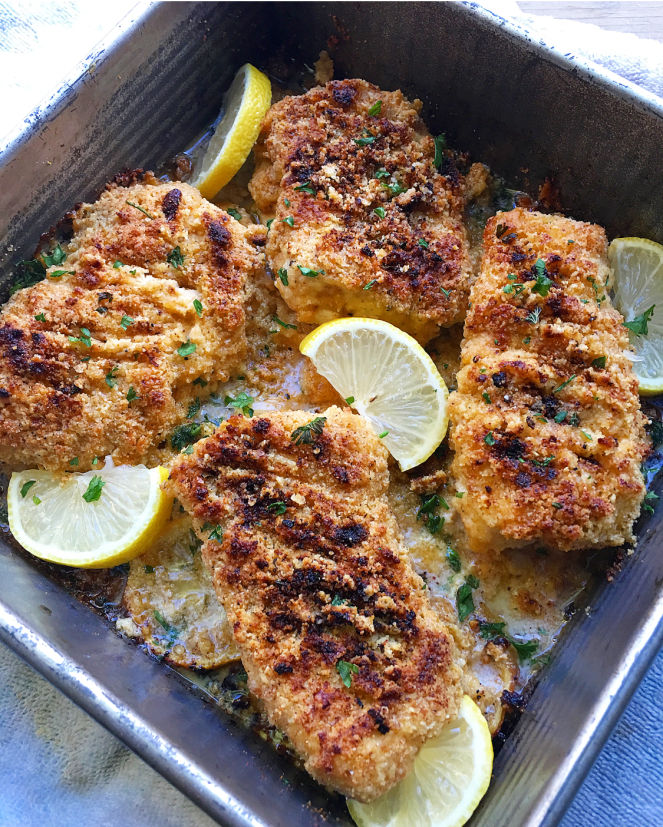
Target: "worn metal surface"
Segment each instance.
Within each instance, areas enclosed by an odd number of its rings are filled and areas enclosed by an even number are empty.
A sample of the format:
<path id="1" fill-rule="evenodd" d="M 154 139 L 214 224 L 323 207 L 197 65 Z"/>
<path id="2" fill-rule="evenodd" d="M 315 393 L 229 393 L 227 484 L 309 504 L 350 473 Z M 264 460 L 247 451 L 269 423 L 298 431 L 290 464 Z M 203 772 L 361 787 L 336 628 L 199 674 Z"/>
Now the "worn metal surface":
<path id="1" fill-rule="evenodd" d="M 407 3 L 172 3 L 140 7 L 0 150 L 0 279 L 8 284 L 12 262 L 30 255 L 41 233 L 77 201 L 94 197 L 106 180 L 122 167 L 154 166 L 193 141 L 216 116 L 224 90 L 237 67 L 248 60 L 263 66 L 277 52 L 285 65 L 314 60 L 329 40 L 338 75 L 362 76 L 387 88 L 399 88 L 424 100 L 424 117 L 433 130 L 446 131 L 450 145 L 467 150 L 511 181 L 533 191 L 551 173 L 561 184 L 562 203 L 574 217 L 599 221 L 611 235 L 643 235 L 663 241 L 663 193 L 657 161 L 663 156 L 663 110 L 661 100 L 638 93 L 625 82 L 531 41 L 526 34 L 471 4 Z M 326 794 L 252 735 L 192 694 L 171 672 L 119 638 L 107 625 L 0 540 L 0 637 L 16 651 L 222 823 L 239 826 L 349 824 L 340 799 Z M 663 516 L 648 520 L 635 552 L 616 581 L 588 597 L 590 609 L 577 613 L 521 720 L 497 758 L 492 788 L 472 821 L 473 825 L 555 825 L 663 639 Z"/>

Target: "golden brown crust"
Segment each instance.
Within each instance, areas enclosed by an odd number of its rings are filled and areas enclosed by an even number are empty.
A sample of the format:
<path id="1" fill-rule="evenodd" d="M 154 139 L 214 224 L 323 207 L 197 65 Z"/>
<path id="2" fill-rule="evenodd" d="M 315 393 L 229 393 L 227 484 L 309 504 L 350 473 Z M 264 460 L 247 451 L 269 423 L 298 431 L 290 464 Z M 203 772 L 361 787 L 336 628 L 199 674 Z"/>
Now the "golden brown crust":
<path id="1" fill-rule="evenodd" d="M 261 259 L 252 240 L 262 240 L 260 227 L 249 231 L 186 184 L 161 183 L 148 173 L 141 184 L 129 176 L 109 185 L 97 202 L 80 206 L 73 217 L 73 239 L 65 247 L 67 261 L 49 268 L 49 277 L 34 286 L 17 292 L 2 309 L 0 320 L 0 460 L 14 467 L 39 465 L 54 470 L 69 468 L 69 461 L 78 456 L 80 471 L 90 467 L 93 458 L 112 454 L 117 462 L 139 463 L 151 447 L 163 441 L 174 426 L 182 422 L 198 389 L 190 383 L 199 376 L 209 382 L 224 381 L 245 354 L 244 287 L 247 275 L 258 267 Z M 177 246 L 185 258 L 177 269 L 166 259 Z M 197 351 L 183 358 L 176 350 L 190 339 Z M 90 332 L 90 346 L 80 340 L 84 329 Z M 202 302 L 202 317 L 195 312 L 194 299 Z M 63 276 L 52 277 L 56 270 L 67 270 Z M 138 398 L 127 400 L 131 387 Z"/>
<path id="2" fill-rule="evenodd" d="M 301 96 L 288 97 L 273 106 L 266 116 L 255 152 L 256 170 L 249 187 L 261 211 L 275 217 L 268 236 L 267 258 L 275 274 L 284 267 L 287 272 L 287 285 L 278 277 L 274 283 L 302 322 L 318 323 L 349 314 L 384 318 L 425 341 L 439 330 L 464 318 L 471 276 L 467 236 L 463 225 L 464 181 L 450 158 L 445 158 L 439 172 L 434 166 L 435 144 L 418 114 L 420 103 L 407 101 L 400 92 L 384 92 L 363 80 L 332 81 Z M 303 275 L 297 265 L 320 272 L 316 277 Z M 380 115 L 371 116 L 368 111 L 381 101 Z M 384 218 L 374 210 L 384 210 Z"/>
<path id="3" fill-rule="evenodd" d="M 450 396 L 451 443 L 456 452 L 452 471 L 467 493 L 461 501 L 461 516 L 476 550 L 536 543 L 563 550 L 616 545 L 633 541 L 632 527 L 646 489 L 639 466 L 649 447 L 638 397 L 638 384 L 626 353 L 630 343 L 620 314 L 612 307 L 606 288 L 610 274 L 606 256 L 607 241 L 602 228 L 564 218 L 517 209 L 490 219 L 484 234 L 485 252 L 481 275 L 473 287 L 465 331 L 457 392 Z M 537 268 L 550 284 L 537 277 Z"/>
<path id="4" fill-rule="evenodd" d="M 234 630 L 251 689 L 264 703 L 271 721 L 287 734 L 317 780 L 359 800 L 371 800 L 405 776 L 422 742 L 435 733 L 458 708 L 460 674 L 451 633 L 430 606 L 420 577 L 414 572 L 385 496 L 388 484 L 387 453 L 364 419 L 336 408 L 330 408 L 322 433 L 309 444 L 295 445 L 291 433 L 312 419 L 307 412 L 285 412 L 247 419 L 236 416 L 221 425 L 215 435 L 196 445 L 193 455 L 176 460 L 167 487 L 190 512 L 201 535 L 207 538 L 211 526 L 221 526 L 222 542 L 207 539 L 202 551 Z M 337 666 L 342 660 L 352 665 L 350 688 L 344 685 Z"/>

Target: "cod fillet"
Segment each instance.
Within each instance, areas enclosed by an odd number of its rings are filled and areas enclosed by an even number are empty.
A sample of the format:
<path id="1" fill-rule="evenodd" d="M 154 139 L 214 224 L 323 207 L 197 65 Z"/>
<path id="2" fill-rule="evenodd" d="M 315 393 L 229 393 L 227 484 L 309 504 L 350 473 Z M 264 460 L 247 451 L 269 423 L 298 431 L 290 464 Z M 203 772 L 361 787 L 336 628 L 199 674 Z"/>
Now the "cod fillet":
<path id="1" fill-rule="evenodd" d="M 450 396 L 451 444 L 456 453 L 452 470 L 465 494 L 460 501 L 462 520 L 475 550 L 499 549 L 534 543 L 561 550 L 621 545 L 634 540 L 632 529 L 646 491 L 640 465 L 649 448 L 638 396 L 638 383 L 631 366 L 628 335 L 621 315 L 612 307 L 608 292 L 611 275 L 606 256 L 607 242 L 603 228 L 561 217 L 516 209 L 490 219 L 484 232 L 485 253 L 480 276 L 472 288 L 471 307 L 466 322 L 457 392 Z"/>
<path id="2" fill-rule="evenodd" d="M 249 188 L 258 206 L 268 216 L 273 215 L 266 252 L 278 290 L 302 322 L 318 323 L 349 315 L 386 319 L 425 342 L 436 334 L 441 326 L 449 326 L 464 319 L 472 275 L 467 233 L 462 221 L 465 198 L 465 179 L 440 148 L 436 154 L 435 143 L 419 116 L 421 101 L 409 102 L 400 91 L 386 92 L 363 80 L 332 81 L 301 96 L 287 97 L 273 106 L 266 115 L 255 151 L 256 169 Z"/>
<path id="3" fill-rule="evenodd" d="M 451 633 L 430 606 L 422 579 L 413 570 L 385 495 L 388 487 L 387 452 L 364 419 L 332 407 L 310 427 L 311 413 L 279 412 L 247 419 L 237 415 L 222 423 L 214 435 L 196 445 L 192 456 L 178 458 L 165 485 L 191 515 L 204 544 L 203 554 L 232 627 L 252 691 L 264 704 L 270 721 L 286 733 L 313 776 L 323 784 L 362 801 L 372 800 L 405 776 L 421 744 L 455 714 L 460 698 L 460 670 Z"/>
<path id="4" fill-rule="evenodd" d="M 139 172 L 118 176 L 95 203 L 79 206 L 73 216 L 73 237 L 64 247 L 66 259 L 48 267 L 48 275 L 41 282 L 17 291 L 0 312 L 0 461 L 14 467 L 38 465 L 50 470 L 89 469 L 94 458 L 111 454 L 116 462 L 138 463 L 186 417 L 189 406 L 200 393 L 200 384 L 223 382 L 242 360 L 245 350 L 244 282 L 262 263 L 258 246 L 265 238 L 260 226 L 249 231 L 186 184 L 164 183 Z"/>

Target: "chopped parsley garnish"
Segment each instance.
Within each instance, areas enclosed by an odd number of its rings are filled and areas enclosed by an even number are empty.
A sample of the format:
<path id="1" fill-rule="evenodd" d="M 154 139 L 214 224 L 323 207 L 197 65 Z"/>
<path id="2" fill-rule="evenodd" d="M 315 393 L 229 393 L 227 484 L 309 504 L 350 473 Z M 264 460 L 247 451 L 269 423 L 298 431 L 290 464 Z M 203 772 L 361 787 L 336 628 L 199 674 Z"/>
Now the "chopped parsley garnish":
<path id="1" fill-rule="evenodd" d="M 438 170 L 441 166 L 445 158 L 444 151 L 446 148 L 446 139 L 443 133 L 434 138 L 434 147 L 435 151 L 434 158 L 434 165 Z"/>
<path id="2" fill-rule="evenodd" d="M 125 332 L 134 322 L 134 319 L 124 314 L 121 320 L 120 325 Z"/>
<path id="3" fill-rule="evenodd" d="M 495 230 L 495 235 L 499 238 L 507 232 L 508 226 L 500 223 L 498 223 Z"/>
<path id="4" fill-rule="evenodd" d="M 443 507 L 448 510 L 450 509 L 450 507 L 446 500 L 442 497 L 440 497 L 440 502 Z"/>
<path id="5" fill-rule="evenodd" d="M 440 506 L 440 499 L 438 495 L 434 494 L 432 495 L 422 495 L 421 498 L 422 503 L 417 512 L 416 519 L 419 520 L 425 515 L 431 515 L 436 508 Z"/>
<path id="6" fill-rule="evenodd" d="M 272 225 L 275 219 L 272 218 L 267 221 L 266 224 L 268 230 L 271 229 L 271 225 Z"/>
<path id="7" fill-rule="evenodd" d="M 101 477 L 95 475 L 90 482 L 86 491 L 82 496 L 85 501 L 89 503 L 100 500 L 102 489 L 106 483 L 102 479 Z"/>
<path id="8" fill-rule="evenodd" d="M 536 307 L 525 317 L 525 321 L 529 322 L 536 325 L 539 321 L 541 313 L 541 307 Z"/>
<path id="9" fill-rule="evenodd" d="M 451 291 L 444 289 L 446 288 L 440 287 L 441 292 L 443 292 L 446 298 L 447 297 L 449 296 Z"/>
<path id="10" fill-rule="evenodd" d="M 326 421 L 326 417 L 316 417 L 308 423 L 295 429 L 291 435 L 291 440 L 298 446 L 304 444 L 309 445 L 313 443 L 314 437 L 322 434 Z"/>
<path id="11" fill-rule="evenodd" d="M 567 386 L 577 377 L 574 373 L 572 376 L 556 388 L 553 389 L 553 393 L 557 393 Z"/>
<path id="12" fill-rule="evenodd" d="M 587 279 L 592 285 L 597 303 L 600 307 L 601 302 L 605 299 L 605 295 L 599 297 L 598 292 L 598 286 L 595 279 L 592 277 L 588 277 Z"/>
<path id="13" fill-rule="evenodd" d="M 154 610 L 153 615 L 156 620 L 169 635 L 177 634 L 176 628 L 169 623 L 158 610 Z"/>
<path id="14" fill-rule="evenodd" d="M 181 357 L 186 358 L 192 354 L 197 350 L 196 344 L 187 339 L 187 341 L 180 346 L 176 351 Z"/>
<path id="15" fill-rule="evenodd" d="M 63 263 L 67 259 L 67 254 L 62 249 L 60 244 L 58 243 L 50 255 L 43 255 L 43 260 L 46 267 L 57 266 Z"/>
<path id="16" fill-rule="evenodd" d="M 154 566 L 148 565 L 144 565 L 144 569 L 145 573 L 154 573 Z"/>
<path id="17" fill-rule="evenodd" d="M 10 294 L 13 294 L 19 290 L 32 286 L 43 280 L 46 276 L 46 268 L 40 259 L 22 261 L 18 264 L 20 275 L 14 284 L 10 289 Z"/>
<path id="18" fill-rule="evenodd" d="M 655 307 L 653 304 L 649 309 L 629 322 L 624 322 L 623 326 L 630 330 L 637 335 L 648 335 L 648 323 L 652 318 Z"/>
<path id="19" fill-rule="evenodd" d="M 33 495 L 32 500 L 35 505 L 39 505 L 42 502 L 40 498 L 35 495 Z"/>
<path id="20" fill-rule="evenodd" d="M 201 377 L 197 377 L 193 382 L 193 385 L 198 385 L 202 388 L 206 387 L 209 383 Z"/>
<path id="21" fill-rule="evenodd" d="M 234 399 L 230 396 L 226 396 L 224 400 L 224 404 L 232 407 L 239 411 L 241 410 L 243 416 L 252 417 L 254 412 L 251 406 L 254 401 L 254 398 L 242 391 Z"/>
<path id="22" fill-rule="evenodd" d="M 523 339 L 523 343 L 526 345 L 529 345 L 531 341 L 531 337 L 528 336 Z"/>
<path id="23" fill-rule="evenodd" d="M 545 274 L 545 262 L 538 258 L 534 266 L 536 273 L 536 281 L 532 288 L 532 293 L 537 293 L 543 297 L 547 296 L 553 283 L 553 281 Z"/>
<path id="24" fill-rule="evenodd" d="M 91 347 L 91 336 L 90 331 L 86 328 L 81 328 L 81 332 L 80 337 L 76 338 L 76 337 L 69 336 L 68 339 L 70 342 L 75 343 L 79 342 L 83 344 L 87 347 Z"/>
<path id="25" fill-rule="evenodd" d="M 648 513 L 652 513 L 653 515 L 655 509 L 653 505 L 645 501 L 642 506 L 642 510 Z M 645 500 L 655 501 L 659 499 L 659 497 L 656 493 L 652 492 L 647 492 L 645 495 Z"/>
<path id="26" fill-rule="evenodd" d="M 562 509 L 563 507 L 563 505 L 561 503 L 557 502 L 553 502 L 552 505 L 555 509 Z"/>
<path id="27" fill-rule="evenodd" d="M 567 244 L 573 244 L 576 242 L 572 239 L 568 239 L 570 240 L 567 240 Z"/>
<path id="28" fill-rule="evenodd" d="M 507 284 L 502 288 L 502 292 L 508 294 L 512 293 L 514 289 L 514 288 L 513 284 Z"/>
<path id="29" fill-rule="evenodd" d="M 480 586 L 477 578 L 470 574 L 456 592 L 456 598 L 457 610 L 459 621 L 462 623 L 475 609 L 472 591 Z"/>
<path id="30" fill-rule="evenodd" d="M 407 188 L 405 186 L 398 182 L 391 184 L 383 182 L 382 186 L 389 190 L 392 196 L 396 196 L 406 191 Z"/>
<path id="31" fill-rule="evenodd" d="M 124 263 L 119 260 L 116 260 L 113 265 L 113 269 L 118 269 L 125 265 L 122 264 Z"/>
<path id="32" fill-rule="evenodd" d="M 53 278 L 57 278 L 62 276 L 66 274 L 73 275 L 75 275 L 75 271 L 58 270 L 49 274 L 49 277 Z"/>
<path id="33" fill-rule="evenodd" d="M 106 374 L 105 379 L 106 383 L 111 389 L 115 387 L 117 383 L 115 378 L 119 370 L 119 366 L 115 366 Z"/>
<path id="34" fill-rule="evenodd" d="M 30 480 L 25 483 L 21 488 L 20 493 L 23 499 L 26 497 L 31 487 L 36 484 L 36 480 Z"/>
<path id="35" fill-rule="evenodd" d="M 129 404 L 139 398 L 139 397 L 132 386 L 131 385 L 127 394 L 126 398 Z"/>
<path id="36" fill-rule="evenodd" d="M 79 458 L 77 457 L 75 457 L 69 461 L 69 464 L 72 466 L 78 466 L 79 464 Z"/>
<path id="37" fill-rule="evenodd" d="M 581 432 L 585 438 L 589 441 L 593 441 L 591 434 L 584 430 L 581 430 Z"/>
<path id="38" fill-rule="evenodd" d="M 193 445 L 189 445 L 183 449 L 181 453 L 187 455 L 191 455 L 193 452 Z"/>
<path id="39" fill-rule="evenodd" d="M 286 197 L 284 200 L 284 204 L 288 209 L 290 206 L 290 200 Z"/>
<path id="40" fill-rule="evenodd" d="M 295 325 L 289 324 L 283 321 L 276 316 L 274 316 L 273 319 L 275 322 L 285 329 L 288 329 L 297 330 L 297 326 Z"/>
<path id="41" fill-rule="evenodd" d="M 418 240 L 418 244 L 421 248 L 428 249 L 429 249 L 429 242 L 422 238 Z"/>
<path id="42" fill-rule="evenodd" d="M 382 102 L 383 101 L 379 100 L 369 109 L 368 114 L 369 116 L 374 117 L 380 115 L 381 111 Z"/>
<path id="43" fill-rule="evenodd" d="M 461 498 L 463 497 L 465 492 L 461 491 L 460 492 L 456 492 L 455 495 L 456 498 Z"/>
<path id="44" fill-rule="evenodd" d="M 532 464 L 536 465 L 536 466 L 545 468 L 549 466 L 551 462 L 555 459 L 555 455 L 550 455 L 552 456 L 547 457 L 542 460 L 535 459 L 531 459 Z"/>
<path id="45" fill-rule="evenodd" d="M 379 168 L 381 169 L 376 170 L 374 177 L 376 179 L 386 178 L 390 177 L 390 173 L 385 169 L 383 168 Z"/>
<path id="46" fill-rule="evenodd" d="M 534 639 L 522 642 L 517 641 L 510 637 L 509 636 L 509 641 L 516 651 L 520 662 L 530 659 L 534 652 L 538 649 L 539 643 L 538 641 Z"/>
<path id="47" fill-rule="evenodd" d="M 171 445 L 173 450 L 179 452 L 186 446 L 196 442 L 199 437 L 201 426 L 199 423 L 183 424 L 175 428 L 171 435 Z"/>
<path id="48" fill-rule="evenodd" d="M 316 194 L 316 190 L 313 187 L 310 180 L 298 186 L 294 187 L 295 191 L 304 192 L 314 195 Z"/>
<path id="49" fill-rule="evenodd" d="M 325 270 L 315 270 L 315 269 L 299 265 L 296 265 L 302 274 L 307 277 L 312 278 L 316 277 L 321 274 L 325 274 Z"/>
<path id="50" fill-rule="evenodd" d="M 188 409 L 187 415 L 187 419 L 191 419 L 196 416 L 196 414 L 201 410 L 201 405 L 200 398 L 196 396 L 195 402 L 191 403 Z"/>
<path id="51" fill-rule="evenodd" d="M 604 369 L 606 366 L 606 362 L 607 358 L 606 356 L 602 356 L 596 358 L 592 361 L 591 366 L 598 369 Z"/>
<path id="52" fill-rule="evenodd" d="M 331 601 L 331 605 L 336 607 L 340 606 L 347 605 L 347 601 L 336 595 L 335 595 Z"/>
<path id="53" fill-rule="evenodd" d="M 479 624 L 481 637 L 490 641 L 498 637 L 505 637 L 504 630 L 506 626 L 505 622 L 492 623 L 490 622 L 484 622 L 480 621 Z"/>
<path id="54" fill-rule="evenodd" d="M 370 145 L 376 140 L 376 137 L 371 134 L 367 129 L 363 129 L 363 137 L 358 139 L 354 139 L 354 141 L 358 146 L 363 147 Z"/>
<path id="55" fill-rule="evenodd" d="M 385 437 L 390 433 L 388 432 L 390 431 L 386 430 L 384 431 L 377 436 L 381 439 Z"/>
<path id="56" fill-rule="evenodd" d="M 352 683 L 352 673 L 356 674 L 359 672 L 359 668 L 354 664 L 343 660 L 339 660 L 336 665 L 337 670 L 344 685 L 348 688 L 350 688 Z"/>
<path id="57" fill-rule="evenodd" d="M 154 217 L 148 212 L 143 208 L 138 205 L 131 202 L 127 200 L 125 203 L 130 206 L 138 210 L 152 220 L 154 220 Z"/>
<path id="58" fill-rule="evenodd" d="M 43 312 L 34 317 L 35 319 L 36 320 L 42 322 L 46 322 L 46 318 Z"/>
<path id="59" fill-rule="evenodd" d="M 198 317 L 202 317 L 203 306 L 199 299 L 194 299 L 193 302 L 193 306 L 196 313 Z"/>
<path id="60" fill-rule="evenodd" d="M 177 269 L 184 264 L 185 255 L 181 253 L 181 249 L 178 244 L 167 256 L 167 262 Z"/>
<path id="61" fill-rule="evenodd" d="M 355 399 L 353 396 L 350 396 L 346 398 L 345 401 L 348 405 L 352 405 L 354 403 Z"/>
<path id="62" fill-rule="evenodd" d="M 380 219 L 384 219 L 386 215 L 384 208 L 380 207 L 374 208 L 374 212 Z"/>
<path id="63" fill-rule="evenodd" d="M 267 506 L 268 511 L 272 511 L 274 514 L 279 515 L 286 513 L 287 507 L 284 501 L 277 501 Z"/>
<path id="64" fill-rule="evenodd" d="M 227 209 L 227 213 L 232 217 L 239 222 L 240 221 L 242 220 L 242 216 L 240 212 L 236 209 L 232 208 L 228 208 L 230 209 Z"/>
<path id="65" fill-rule="evenodd" d="M 556 423 L 560 424 L 564 421 L 568 414 L 569 413 L 565 410 L 561 410 L 555 415 L 554 420 Z"/>
<path id="66" fill-rule="evenodd" d="M 91 464 L 94 466 L 97 465 L 99 460 L 98 457 L 94 457 Z"/>
<path id="67" fill-rule="evenodd" d="M 569 422 L 568 424 L 573 427 L 578 427 L 580 423 L 580 419 L 577 413 L 573 412 L 569 418 Z"/>
<path id="68" fill-rule="evenodd" d="M 294 218 L 293 216 L 289 216 L 284 219 L 281 220 L 281 223 L 285 223 L 292 228 L 294 228 Z"/>
<path id="69" fill-rule="evenodd" d="M 484 438 L 484 443 L 487 445 L 491 447 L 495 445 L 496 444 L 496 440 L 494 438 L 492 431 L 489 431 Z"/>
<path id="70" fill-rule="evenodd" d="M 277 274 L 279 278 L 284 286 L 288 286 L 289 283 L 288 278 L 288 274 L 286 268 L 279 269 Z"/>
<path id="71" fill-rule="evenodd" d="M 221 526 L 217 525 L 210 533 L 208 539 L 217 541 L 218 542 L 222 542 L 223 538 L 223 531 Z"/>
<path id="72" fill-rule="evenodd" d="M 431 535 L 435 535 L 445 523 L 445 518 L 439 515 L 430 515 L 425 525 L 427 529 Z"/>
<path id="73" fill-rule="evenodd" d="M 376 282 L 378 280 L 374 279 L 370 281 L 361 289 L 367 290 L 371 288 Z"/>
<path id="74" fill-rule="evenodd" d="M 462 565 L 459 557 L 455 550 L 448 546 L 446 554 L 446 559 L 449 565 L 454 572 L 459 573 Z"/>
<path id="75" fill-rule="evenodd" d="M 483 392 L 482 395 L 482 396 L 484 400 L 487 404 L 491 404 L 491 400 L 490 396 L 487 392 Z"/>

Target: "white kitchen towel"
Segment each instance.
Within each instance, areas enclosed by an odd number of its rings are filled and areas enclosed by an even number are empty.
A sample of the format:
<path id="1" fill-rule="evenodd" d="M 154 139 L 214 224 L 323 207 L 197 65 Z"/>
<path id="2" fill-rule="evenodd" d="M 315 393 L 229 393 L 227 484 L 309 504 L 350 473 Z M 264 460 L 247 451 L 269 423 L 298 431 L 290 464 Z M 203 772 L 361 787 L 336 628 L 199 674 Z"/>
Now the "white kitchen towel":
<path id="1" fill-rule="evenodd" d="M 523 14 L 515 0 L 486 0 L 480 4 L 497 14 L 510 20 L 536 34 L 549 45 L 554 46 L 565 54 L 577 55 L 589 59 L 651 92 L 663 98 L 663 44 L 657 41 L 641 38 L 633 34 L 606 30 L 594 25 L 572 20 L 558 19 L 546 16 Z M 563 13 L 563 3 L 559 3 L 560 13 Z"/>

